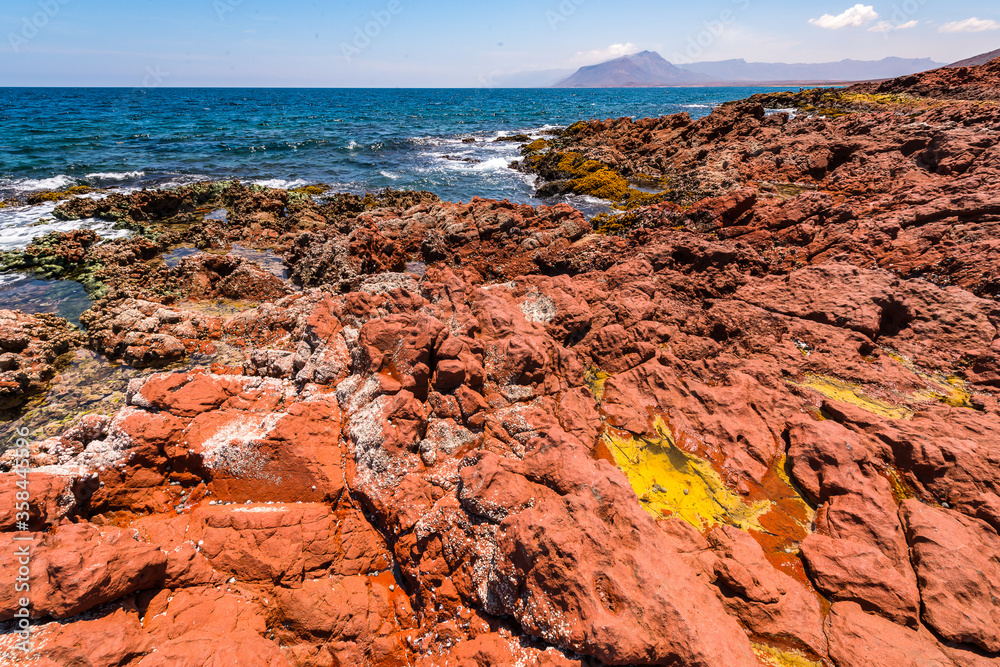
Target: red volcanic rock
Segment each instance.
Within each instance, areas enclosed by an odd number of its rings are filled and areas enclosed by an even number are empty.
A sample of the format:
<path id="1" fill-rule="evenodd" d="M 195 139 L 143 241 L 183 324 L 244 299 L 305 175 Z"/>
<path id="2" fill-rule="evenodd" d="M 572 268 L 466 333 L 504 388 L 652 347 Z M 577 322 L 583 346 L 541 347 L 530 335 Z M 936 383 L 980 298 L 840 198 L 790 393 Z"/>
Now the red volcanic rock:
<path id="1" fill-rule="evenodd" d="M 914 627 L 918 624 L 919 598 L 915 580 L 898 572 L 894 563 L 876 547 L 847 540 L 829 538 L 818 534 L 808 536 L 802 544 L 802 555 L 818 589 L 837 601 L 856 602 L 869 611 L 877 613 L 897 623 Z"/>
<path id="2" fill-rule="evenodd" d="M 783 644 L 805 649 L 812 655 L 821 656 L 827 653 L 827 641 L 823 631 L 819 599 L 806 586 L 776 569 L 766 558 L 764 550 L 748 533 L 730 526 L 714 528 L 708 538 L 716 555 L 711 574 L 723 593 L 722 599 L 728 610 L 756 635 L 775 639 Z"/>
<path id="3" fill-rule="evenodd" d="M 345 337 L 354 334 L 355 330 L 345 331 L 329 295 L 318 291 L 311 291 L 305 294 L 293 296 L 237 315 L 226 322 L 227 337 L 232 343 L 251 350 L 243 369 L 246 374 L 268 377 L 289 378 L 325 385 L 334 384 L 346 378 L 350 371 L 351 357 Z"/>
<path id="4" fill-rule="evenodd" d="M 920 587 L 924 621 L 942 636 L 952 641 L 973 644 L 993 654 L 1000 652 L 1000 538 L 992 527 L 954 511 L 931 508 L 913 499 L 903 503 L 901 510 Z"/>
<path id="5" fill-rule="evenodd" d="M 176 591 L 162 591 L 149 599 L 145 611 L 144 629 L 160 644 L 193 635 L 200 638 L 207 634 L 222 638 L 234 633 L 246 633 L 263 634 L 267 628 L 264 611 L 258 603 L 237 591 L 220 587 L 190 587 Z"/>
<path id="6" fill-rule="evenodd" d="M 832 497 L 861 491 L 872 482 L 870 472 L 874 458 L 857 434 L 837 422 L 829 421 L 817 422 L 804 416 L 792 424 L 789 433 L 790 448 L 788 452 L 795 480 L 812 500 L 818 503 L 826 502 Z"/>
<path id="7" fill-rule="evenodd" d="M 235 632 L 224 635 L 220 638 L 217 634 L 208 632 L 195 632 L 159 645 L 156 651 L 148 654 L 136 664 L 142 667 L 169 667 L 177 665 L 204 665 L 214 667 L 221 667 L 225 665 L 247 665 L 247 667 L 289 667 L 289 663 L 275 643 L 251 632 Z"/>
<path id="8" fill-rule="evenodd" d="M 993 302 L 977 298 L 957 289 L 943 290 L 934 286 L 914 281 L 903 282 L 885 273 L 867 271 L 848 265 L 834 264 L 804 268 L 781 278 L 769 278 L 742 288 L 737 294 L 740 298 L 772 312 L 779 312 L 799 318 L 830 324 L 859 332 L 874 341 L 891 344 L 893 348 L 925 364 L 948 368 L 967 351 L 989 348 L 997 330 L 991 320 L 996 307 Z M 824 285 L 830 289 L 818 290 L 816 285 Z"/>
<path id="9" fill-rule="evenodd" d="M 488 612 L 513 615 L 530 633 L 557 645 L 596 656 L 605 664 L 755 664 L 740 628 L 727 617 L 712 594 L 677 555 L 666 534 L 656 530 L 647 514 L 627 500 L 630 489 L 607 468 L 584 472 L 588 468 L 573 462 L 586 451 L 566 435 L 536 442 L 523 467 L 507 463 L 505 471 L 496 457 L 485 457 L 463 471 L 462 504 L 487 519 L 501 520 L 496 530 L 496 557 L 478 594 Z M 590 519 L 598 515 L 607 516 L 606 522 Z M 536 482 L 519 482 L 519 475 Z"/>
<path id="10" fill-rule="evenodd" d="M 1000 84 L 1000 58 L 978 66 L 954 68 L 947 67 L 897 78 L 878 83 L 859 84 L 851 88 L 860 92 L 889 93 L 904 93 L 909 95 L 939 99 L 968 100 L 998 100 L 997 88 Z"/>
<path id="11" fill-rule="evenodd" d="M 93 506 L 106 509 L 140 511 L 165 508 L 181 501 L 177 494 L 149 494 L 170 476 L 185 488 L 176 489 L 180 496 L 189 497 L 194 486 L 205 485 L 204 490 L 221 500 L 242 501 L 251 499 L 285 501 L 318 500 L 336 501 L 343 493 L 342 451 L 340 446 L 338 409 L 334 395 L 318 392 L 301 400 L 290 400 L 289 389 L 274 379 L 220 376 L 199 372 L 157 375 L 131 383 L 127 397 L 129 405 L 111 424 L 106 438 L 92 442 L 67 464 L 98 472 L 106 486 L 94 495 Z"/>
<path id="12" fill-rule="evenodd" d="M 256 504 L 198 509 L 192 516 L 186 539 L 199 545 L 199 550 L 216 569 L 235 575 L 240 581 L 283 583 L 287 584 L 321 576 L 348 576 L 388 569 L 391 560 L 380 537 L 362 518 L 347 510 L 332 512 L 325 506 L 295 505 L 266 505 Z"/>
<path id="13" fill-rule="evenodd" d="M 61 619 L 71 617 L 105 603 L 139 591 L 155 588 L 163 582 L 166 563 L 166 556 L 153 546 L 137 541 L 131 532 L 115 528 L 98 528 L 90 524 L 67 524 L 44 536 L 35 535 L 35 542 L 16 542 L 9 538 L 4 541 L 9 554 L 22 545 L 31 545 L 32 597 L 33 614 Z M 11 619 L 18 608 L 15 604 L 19 598 L 14 588 L 15 568 L 5 568 L 3 574 L 7 591 L 0 606 L 0 618 Z"/>
<path id="14" fill-rule="evenodd" d="M 877 616 L 866 614 L 856 603 L 840 602 L 833 605 L 826 622 L 826 629 L 830 644 L 830 654 L 838 666 L 853 667 L 952 667 L 957 664 L 951 660 L 929 632 L 912 630 Z"/>
<path id="15" fill-rule="evenodd" d="M 68 623 L 62 622 L 34 623 L 32 628 L 30 660 L 12 663 L 43 667 L 69 665 L 120 665 L 136 661 L 154 648 L 154 643 L 148 635 L 144 634 L 139 614 L 132 603 L 126 603 L 109 608 L 102 608 Z M 0 653 L 6 656 L 17 655 L 14 640 L 20 640 L 20 636 L 13 634 L 0 635 Z"/>
<path id="16" fill-rule="evenodd" d="M 30 395 L 43 391 L 55 373 L 54 363 L 58 357 L 78 347 L 82 342 L 82 335 L 62 319 L 49 314 L 27 315 L 16 311 L 0 310 L 0 409 L 9 409 L 23 403 Z"/>
<path id="17" fill-rule="evenodd" d="M 589 225 L 580 213 L 568 205 L 533 207 L 474 198 L 467 204 L 439 202 L 422 204 L 401 212 L 393 210 L 376 210 L 358 217 L 359 225 L 347 237 L 325 233 L 308 233 L 299 237 L 287 256 L 292 268 L 292 280 L 305 286 L 328 284 L 343 292 L 359 288 L 364 275 L 404 270 L 407 255 L 414 255 L 427 262 L 446 260 L 472 264 L 485 276 L 507 277 L 532 273 L 537 269 L 531 258 L 549 248 L 575 241 L 589 231 Z"/>
<path id="18" fill-rule="evenodd" d="M 995 445 L 994 435 L 1000 426 L 1000 419 L 995 412 L 982 413 L 968 409 L 937 408 L 919 412 L 912 421 L 880 424 L 872 431 L 892 448 L 899 468 L 904 471 L 907 481 L 927 497 L 951 504 L 965 513 L 987 522 L 996 530 L 1000 529 L 1000 460 Z M 944 415 L 947 419 L 947 427 L 940 421 Z"/>
<path id="19" fill-rule="evenodd" d="M 29 518 L 27 522 L 30 530 L 38 531 L 59 523 L 65 518 L 72 518 L 91 494 L 90 480 L 82 480 L 71 476 L 42 474 L 33 471 L 23 475 L 16 472 L 0 474 L 0 531 L 13 533 L 19 521 L 17 516 L 19 512 L 17 494 L 26 490 L 30 498 Z"/>
<path id="20" fill-rule="evenodd" d="M 256 264 L 245 259 L 229 255 L 200 254 L 182 260 L 174 270 L 178 282 L 184 286 L 184 294 L 186 298 L 194 300 L 214 298 L 225 298 L 259 302 L 281 298 L 290 292 L 290 288 L 278 277 L 268 272 Z"/>
<path id="21" fill-rule="evenodd" d="M 276 602 L 287 631 L 319 645 L 319 649 L 309 657 L 314 663 L 324 661 L 341 664 L 399 665 L 415 659 L 412 640 L 418 629 L 413 612 L 406 594 L 384 577 L 351 576 L 340 578 L 312 580 L 295 589 L 279 589 Z M 297 652 L 304 652 L 305 641 Z"/>
<path id="22" fill-rule="evenodd" d="M 415 664 L 421 667 L 431 667 L 444 661 L 448 664 L 468 665 L 470 667 L 486 667 L 490 665 L 524 665 L 528 667 L 580 667 L 586 663 L 577 656 L 569 657 L 566 653 L 550 647 L 542 649 L 534 646 L 518 638 L 505 628 L 501 628 L 499 632 L 480 635 L 470 641 L 462 642 L 449 650 L 442 656 L 419 656 Z"/>

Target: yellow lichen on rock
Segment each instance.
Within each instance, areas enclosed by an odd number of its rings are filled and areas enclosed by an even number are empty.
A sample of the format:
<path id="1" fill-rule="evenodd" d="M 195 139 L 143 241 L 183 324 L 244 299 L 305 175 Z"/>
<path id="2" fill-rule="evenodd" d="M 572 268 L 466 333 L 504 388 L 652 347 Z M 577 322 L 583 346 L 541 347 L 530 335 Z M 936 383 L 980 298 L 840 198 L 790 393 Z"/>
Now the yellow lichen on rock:
<path id="1" fill-rule="evenodd" d="M 811 660 L 795 652 L 785 651 L 769 645 L 755 642 L 752 642 L 751 647 L 761 664 L 770 667 L 822 667 L 823 663 L 818 661 Z"/>
<path id="2" fill-rule="evenodd" d="M 922 369 L 909 359 L 891 350 L 887 350 L 888 356 L 914 374 L 927 385 L 926 389 L 914 393 L 909 399 L 917 402 L 930 401 L 938 401 L 950 406 L 960 408 L 972 408 L 971 400 L 972 394 L 967 389 L 964 380 L 956 376 L 932 373 Z"/>
<path id="3" fill-rule="evenodd" d="M 830 377 L 817 375 L 806 375 L 802 382 L 788 382 L 793 386 L 812 390 L 831 400 L 847 403 L 888 419 L 908 419 L 912 417 L 913 411 L 906 407 L 893 404 L 867 395 L 860 386 Z"/>
<path id="4" fill-rule="evenodd" d="M 638 438 L 609 428 L 605 430 L 604 439 L 618 466 L 627 476 L 643 507 L 655 518 L 679 517 L 703 531 L 715 525 L 726 524 L 749 530 L 763 531 L 759 517 L 771 509 L 771 502 L 764 500 L 748 504 L 738 495 L 729 489 L 709 462 L 680 449 L 669 432 L 669 428 L 658 418 L 655 427 L 658 436 Z"/>
<path id="5" fill-rule="evenodd" d="M 584 378 L 587 386 L 598 403 L 603 400 L 606 381 L 611 378 L 611 375 L 595 367 L 588 367 L 585 372 Z"/>

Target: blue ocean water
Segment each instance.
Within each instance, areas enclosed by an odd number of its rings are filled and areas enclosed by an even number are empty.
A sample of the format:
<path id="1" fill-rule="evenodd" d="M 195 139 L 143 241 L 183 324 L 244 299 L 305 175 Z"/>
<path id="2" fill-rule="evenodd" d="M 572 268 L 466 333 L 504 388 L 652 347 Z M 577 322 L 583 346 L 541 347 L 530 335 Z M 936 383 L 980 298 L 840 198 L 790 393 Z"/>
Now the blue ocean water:
<path id="1" fill-rule="evenodd" d="M 384 188 L 429 190 L 447 201 L 466 201 L 477 196 L 534 204 L 553 202 L 535 199 L 532 178 L 507 167 L 518 155 L 518 144 L 495 139 L 522 133 L 535 136 L 580 120 L 656 116 L 685 112 L 696 118 L 707 115 L 715 105 L 767 89 L 729 88 L 564 90 L 548 89 L 389 90 L 381 89 L 90 89 L 0 88 L 0 199 L 78 185 L 129 190 L 233 178 L 283 189 L 321 182 L 336 190 L 360 193 Z M 57 313 L 75 322 L 90 303 L 79 284 L 39 280 L 19 273 L 1 273 L 0 308 Z M 103 220 L 58 221 L 52 217 L 54 202 L 37 205 L 0 207 L 0 250 L 23 248 L 34 238 L 50 232 L 87 227 L 108 238 L 128 234 Z M 603 202 L 571 196 L 568 201 L 590 215 L 604 209 Z"/>
<path id="2" fill-rule="evenodd" d="M 168 186 L 204 179 L 233 178 L 283 187 L 319 182 L 347 191 L 369 191 L 387 187 L 429 190 L 450 201 L 466 201 L 476 195 L 536 204 L 528 178 L 507 168 L 507 162 L 517 158 L 516 144 L 493 142 L 497 137 L 525 132 L 529 134 L 591 118 L 642 117 L 684 112 L 699 118 L 721 102 L 741 98 L 762 89 L 741 88 L 631 89 L 574 90 L 538 89 L 397 90 L 377 89 L 54 89 L 0 88 L 0 198 L 19 191 L 66 187 L 73 184 L 132 187 Z"/>

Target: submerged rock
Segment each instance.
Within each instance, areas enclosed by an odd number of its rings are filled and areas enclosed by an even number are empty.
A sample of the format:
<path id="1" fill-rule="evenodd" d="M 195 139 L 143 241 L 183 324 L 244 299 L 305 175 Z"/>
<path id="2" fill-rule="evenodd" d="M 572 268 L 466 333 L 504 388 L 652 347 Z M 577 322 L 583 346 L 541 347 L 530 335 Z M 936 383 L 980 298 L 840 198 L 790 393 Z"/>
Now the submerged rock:
<path id="1" fill-rule="evenodd" d="M 21 404 L 33 395 L 43 391 L 56 372 L 57 360 L 83 343 L 83 336 L 63 318 L 44 314 L 26 315 L 17 311 L 0 310 L 0 410 L 7 410 Z"/>

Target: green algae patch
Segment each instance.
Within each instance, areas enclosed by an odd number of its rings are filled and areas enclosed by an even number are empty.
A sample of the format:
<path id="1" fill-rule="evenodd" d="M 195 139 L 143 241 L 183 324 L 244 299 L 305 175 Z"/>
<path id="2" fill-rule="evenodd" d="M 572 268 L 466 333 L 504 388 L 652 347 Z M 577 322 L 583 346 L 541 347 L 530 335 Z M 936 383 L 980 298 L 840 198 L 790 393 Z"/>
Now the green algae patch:
<path id="1" fill-rule="evenodd" d="M 520 148 L 521 155 L 527 157 L 539 153 L 546 150 L 551 146 L 550 142 L 544 139 L 538 139 Z"/>
<path id="2" fill-rule="evenodd" d="M 732 525 L 747 531 L 764 531 L 759 518 L 772 508 L 771 502 L 764 500 L 748 503 L 728 488 L 710 462 L 680 449 L 662 419 L 657 418 L 655 426 L 656 436 L 638 438 L 606 427 L 603 438 L 618 466 L 627 476 L 644 509 L 656 519 L 675 517 L 683 519 L 702 532 L 718 524 Z"/>
<path id="3" fill-rule="evenodd" d="M 313 196 L 321 195 L 329 190 L 329 186 L 321 184 L 315 184 L 289 190 L 289 194 L 295 193 Z"/>
<path id="4" fill-rule="evenodd" d="M 808 375 L 800 382 L 788 382 L 793 386 L 814 391 L 828 399 L 853 405 L 876 415 L 893 420 L 910 419 L 913 415 L 913 411 L 906 407 L 893 404 L 883 400 L 870 396 L 858 385 L 846 382 L 832 377 L 817 375 Z"/>
<path id="5" fill-rule="evenodd" d="M 642 221 L 642 217 L 639 212 L 631 211 L 620 214 L 611 214 L 603 213 L 599 214 L 592 219 L 591 223 L 597 233 L 605 235 L 616 235 L 618 236 L 626 234 L 636 227 Z"/>
<path id="6" fill-rule="evenodd" d="M 28 203 L 33 205 L 48 202 L 58 201 L 91 192 L 95 189 L 88 186 L 79 185 L 73 186 L 64 190 L 43 192 L 34 194 L 28 197 Z"/>
<path id="7" fill-rule="evenodd" d="M 542 194 L 559 194 L 567 192 L 590 196 L 609 201 L 618 209 L 629 210 L 663 201 L 665 194 L 655 192 L 647 192 L 634 188 L 626 178 L 612 167 L 600 161 L 589 159 L 579 152 L 560 152 L 551 150 L 544 153 L 537 152 L 527 153 L 525 162 L 530 169 L 540 174 L 548 183 L 538 191 Z"/>

